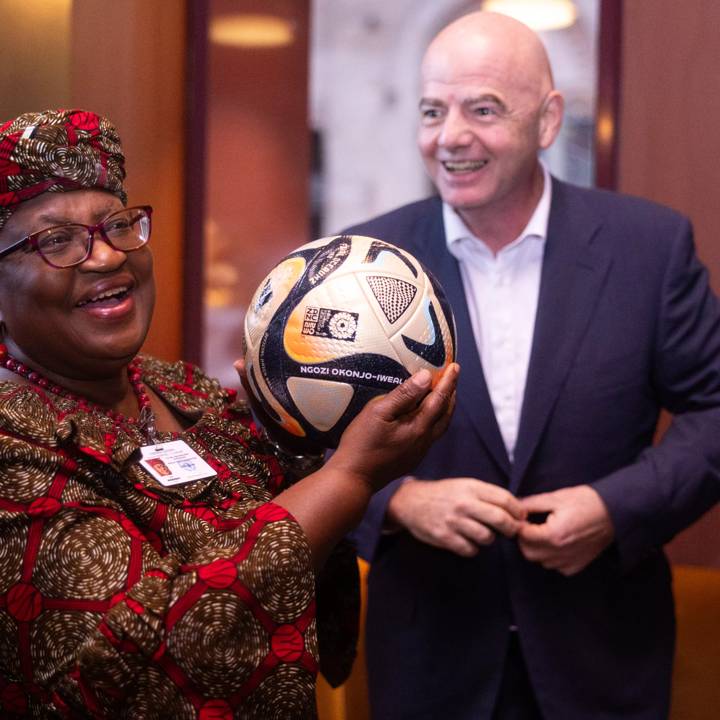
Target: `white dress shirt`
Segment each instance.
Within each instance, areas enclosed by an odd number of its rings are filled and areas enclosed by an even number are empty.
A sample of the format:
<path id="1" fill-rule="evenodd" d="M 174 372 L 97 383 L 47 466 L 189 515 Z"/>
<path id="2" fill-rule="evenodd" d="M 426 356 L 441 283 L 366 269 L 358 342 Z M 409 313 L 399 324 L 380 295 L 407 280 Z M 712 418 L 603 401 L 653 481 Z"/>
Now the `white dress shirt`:
<path id="1" fill-rule="evenodd" d="M 543 166 L 544 182 L 542 196 L 526 227 L 514 241 L 494 255 L 483 241 L 472 234 L 458 214 L 447 204 L 443 204 L 444 227 L 449 251 L 458 259 L 473 332 L 495 414 L 509 457 L 513 459 L 524 395 L 535 323 L 542 265 L 546 239 L 551 200 L 551 180 L 548 170 Z"/>

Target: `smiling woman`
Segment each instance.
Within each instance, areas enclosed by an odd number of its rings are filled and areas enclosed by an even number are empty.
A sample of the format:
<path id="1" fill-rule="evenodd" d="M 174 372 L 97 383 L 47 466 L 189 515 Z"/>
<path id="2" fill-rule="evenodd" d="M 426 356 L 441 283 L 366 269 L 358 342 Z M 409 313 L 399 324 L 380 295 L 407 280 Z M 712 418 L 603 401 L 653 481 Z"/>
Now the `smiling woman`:
<path id="1" fill-rule="evenodd" d="M 79 369 L 90 379 L 99 359 L 122 368 L 135 356 L 149 329 L 155 294 L 152 272 L 152 257 L 146 244 L 149 237 L 149 212 L 141 209 L 124 210 L 119 198 L 103 190 L 88 190 L 59 193 L 44 193 L 24 203 L 7 221 L 2 235 L 24 238 L 0 264 L 0 301 L 8 351 L 15 358 L 32 366 L 41 365 L 46 375 L 55 378 L 74 377 Z M 119 242 L 110 240 L 111 222 L 128 224 L 134 218 L 130 213 L 145 215 L 147 227 L 144 238 L 140 219 L 136 219 L 124 250 Z M 84 393 L 96 394 L 83 385 L 74 389 Z M 33 323 L 26 322 L 29 317 L 36 318 Z"/>
<path id="2" fill-rule="evenodd" d="M 227 718 L 314 717 L 314 680 L 319 666 L 337 683 L 349 672 L 356 612 L 354 557 L 338 543 L 360 517 L 372 492 L 411 467 L 448 424 L 458 367 L 451 366 L 433 390 L 428 372 L 418 373 L 396 390 L 371 402 L 347 429 L 334 456 L 323 467 L 318 447 L 286 445 L 287 439 L 259 431 L 245 403 L 188 363 L 168 363 L 137 355 L 150 326 L 155 296 L 150 239 L 152 209 L 146 205 L 126 207 L 124 158 L 116 130 L 108 120 L 81 110 L 27 113 L 0 125 L 0 542 L 0 716 L 5 717 L 56 717 Z M 335 599 L 316 598 L 315 574 L 329 555 L 327 587 Z M 314 616 L 317 601 L 334 631 Z"/>

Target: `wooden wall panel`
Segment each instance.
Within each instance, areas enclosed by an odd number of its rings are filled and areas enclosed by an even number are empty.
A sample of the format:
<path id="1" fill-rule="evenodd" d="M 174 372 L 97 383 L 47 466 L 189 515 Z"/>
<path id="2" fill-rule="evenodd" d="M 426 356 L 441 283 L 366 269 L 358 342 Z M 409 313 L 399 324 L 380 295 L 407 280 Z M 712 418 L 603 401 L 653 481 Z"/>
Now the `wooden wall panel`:
<path id="1" fill-rule="evenodd" d="M 682 4 L 671 0 L 636 0 L 624 3 L 623 63 L 619 174 L 619 190 L 642 195 L 677 208 L 693 219 L 700 256 L 710 267 L 715 287 L 720 289 L 720 245 L 717 241 L 719 214 L 717 197 L 720 184 L 720 132 L 717 127 L 720 114 L 720 35 L 720 4 L 713 0 L 686 0 Z"/>
<path id="2" fill-rule="evenodd" d="M 720 290 L 720 243 L 717 238 L 720 219 L 718 192 L 720 185 L 720 76 L 717 71 L 720 66 L 720 4 L 715 0 L 627 0 L 623 5 L 621 108 L 618 157 L 620 190 L 652 199 L 678 209 L 689 216 L 694 224 L 699 255 L 708 266 L 715 289 Z M 716 509 L 676 539 L 669 548 L 674 561 L 720 567 L 720 510 Z"/>
<path id="3" fill-rule="evenodd" d="M 24 112 L 37 111 L 64 106 L 69 101 L 71 36 L 71 10 L 72 0 L 35 0 L 28 2 L 17 0 L 0 0 L 0 26 L 3 30 L 0 45 L 0 59 L 3 69 L 0 79 L 0 122 L 11 119 Z"/>
<path id="4" fill-rule="evenodd" d="M 74 0 L 72 10 L 71 99 L 73 104 L 107 115 L 118 127 L 126 154 L 127 184 L 130 204 L 150 203 L 154 208 L 152 246 L 154 255 L 158 297 L 153 325 L 144 350 L 165 359 L 178 359 L 181 353 L 184 178 L 184 151 L 185 11 L 185 1 L 161 2 L 157 0 L 115 0 L 101 3 L 96 0 Z"/>

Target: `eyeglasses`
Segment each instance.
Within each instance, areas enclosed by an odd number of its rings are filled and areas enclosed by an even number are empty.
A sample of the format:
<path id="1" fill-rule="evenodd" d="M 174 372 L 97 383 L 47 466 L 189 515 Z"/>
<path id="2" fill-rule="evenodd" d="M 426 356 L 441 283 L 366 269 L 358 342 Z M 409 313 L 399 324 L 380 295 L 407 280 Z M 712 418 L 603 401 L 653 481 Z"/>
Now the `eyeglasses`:
<path id="1" fill-rule="evenodd" d="M 96 225 L 87 225 L 79 223 L 69 223 L 51 227 L 31 234 L 0 251 L 0 259 L 23 247 L 28 246 L 38 253 L 46 263 L 55 268 L 68 268 L 83 263 L 92 253 L 95 235 L 98 231 L 103 240 L 115 250 L 123 252 L 130 252 L 145 246 L 150 239 L 152 206 L 138 206 L 121 210 L 112 214 Z"/>

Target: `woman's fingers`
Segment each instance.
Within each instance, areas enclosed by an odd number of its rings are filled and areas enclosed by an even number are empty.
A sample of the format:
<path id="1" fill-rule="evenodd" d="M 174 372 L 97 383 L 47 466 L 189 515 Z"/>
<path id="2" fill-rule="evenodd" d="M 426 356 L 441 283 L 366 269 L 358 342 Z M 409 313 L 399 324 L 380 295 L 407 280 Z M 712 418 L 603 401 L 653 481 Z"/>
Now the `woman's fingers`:
<path id="1" fill-rule="evenodd" d="M 414 374 L 402 384 L 386 395 L 378 399 L 378 409 L 388 421 L 392 421 L 419 409 L 420 413 L 432 422 L 451 411 L 459 368 L 458 364 L 452 363 L 442 373 L 436 385 L 432 388 L 432 375 L 428 370 L 422 369 Z"/>

